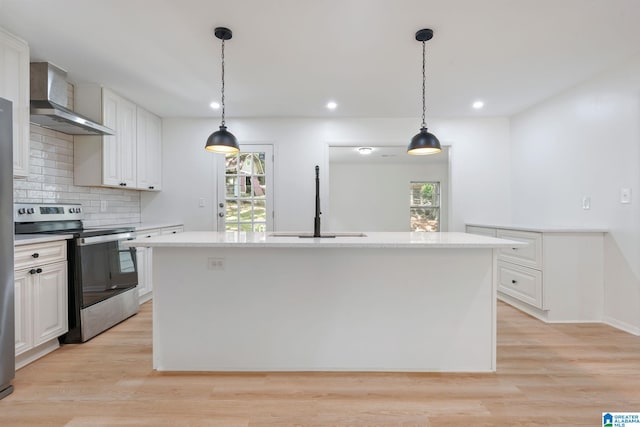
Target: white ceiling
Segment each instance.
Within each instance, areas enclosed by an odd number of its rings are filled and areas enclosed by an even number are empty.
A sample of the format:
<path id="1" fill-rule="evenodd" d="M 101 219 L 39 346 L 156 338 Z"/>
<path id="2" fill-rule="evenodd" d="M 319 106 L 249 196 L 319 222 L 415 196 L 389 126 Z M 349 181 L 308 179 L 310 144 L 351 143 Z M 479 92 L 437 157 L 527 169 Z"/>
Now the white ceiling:
<path id="1" fill-rule="evenodd" d="M 30 43 L 32 60 L 47 60 L 69 71 L 70 82 L 97 81 L 164 117 L 215 117 L 220 115 L 207 106 L 220 95 L 220 42 L 211 35 L 215 26 L 229 26 L 234 37 L 226 43 L 226 95 L 227 117 L 418 117 L 421 112 L 421 44 L 413 38 L 418 28 L 433 28 L 436 37 L 427 43 L 427 123 L 430 117 L 496 116 L 511 115 L 611 68 L 640 52 L 640 0 L 199 0 L 0 0 L 0 25 Z M 487 105 L 481 112 L 469 108 L 475 99 L 483 99 Z M 340 104 L 332 113 L 324 107 L 329 99 Z"/>

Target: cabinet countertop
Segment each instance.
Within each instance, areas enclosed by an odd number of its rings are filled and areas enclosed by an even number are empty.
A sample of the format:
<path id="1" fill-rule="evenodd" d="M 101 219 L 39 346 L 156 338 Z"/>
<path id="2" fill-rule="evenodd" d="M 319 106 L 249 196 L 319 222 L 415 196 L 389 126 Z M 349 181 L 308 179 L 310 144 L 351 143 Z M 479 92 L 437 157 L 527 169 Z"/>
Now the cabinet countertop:
<path id="1" fill-rule="evenodd" d="M 470 222 L 465 224 L 468 226 L 512 230 L 527 231 L 549 233 L 605 233 L 609 231 L 606 227 L 586 226 L 543 226 L 521 225 L 512 225 L 488 223 L 480 223 Z"/>
<path id="2" fill-rule="evenodd" d="M 118 226 L 125 227 L 132 227 L 136 229 L 136 231 L 141 231 L 152 230 L 158 228 L 178 227 L 182 227 L 184 225 L 180 222 L 135 222 L 137 223 L 123 224 L 118 224 Z"/>
<path id="3" fill-rule="evenodd" d="M 459 249 L 472 248 L 496 248 L 525 246 L 525 243 L 464 233 L 410 232 L 366 232 L 364 237 L 348 237 L 340 236 L 333 238 L 298 238 L 295 233 L 277 233 L 223 232 L 194 231 L 130 241 L 123 243 L 128 246 L 161 247 L 208 247 L 241 248 L 430 248 Z M 287 234 L 284 236 L 274 236 L 274 234 Z"/>

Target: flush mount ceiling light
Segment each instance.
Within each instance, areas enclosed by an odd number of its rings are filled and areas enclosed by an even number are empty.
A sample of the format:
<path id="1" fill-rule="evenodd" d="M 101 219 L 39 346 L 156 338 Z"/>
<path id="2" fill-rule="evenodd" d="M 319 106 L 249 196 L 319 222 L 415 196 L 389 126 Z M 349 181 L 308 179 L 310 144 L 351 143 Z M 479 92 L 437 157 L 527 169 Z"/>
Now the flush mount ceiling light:
<path id="1" fill-rule="evenodd" d="M 210 103 L 210 107 L 213 109 L 218 109 L 220 108 L 220 104 L 218 102 L 214 101 Z"/>
<path id="2" fill-rule="evenodd" d="M 360 154 L 364 155 L 368 155 L 372 153 L 373 149 L 372 147 L 360 147 L 356 149 Z"/>
<path id="3" fill-rule="evenodd" d="M 335 110 L 337 107 L 337 103 L 333 101 L 329 101 L 326 106 L 329 110 Z"/>
<path id="4" fill-rule="evenodd" d="M 433 36 L 433 30 L 429 29 L 420 29 L 415 36 L 416 40 L 422 42 L 422 77 L 422 125 L 419 133 L 413 137 L 409 145 L 407 152 L 412 155 L 424 155 L 435 154 L 441 152 L 441 146 L 439 141 L 436 136 L 428 132 L 425 121 L 426 109 L 425 93 L 426 79 L 425 65 L 426 61 L 425 57 L 426 41 L 430 40 Z"/>
<path id="5" fill-rule="evenodd" d="M 239 146 L 236 137 L 228 131 L 225 122 L 225 97 L 224 93 L 225 87 L 225 71 L 224 52 L 225 40 L 228 40 L 232 38 L 232 32 L 230 29 L 223 27 L 217 27 L 214 31 L 215 37 L 221 40 L 221 57 L 222 71 L 221 102 L 222 112 L 220 129 L 214 132 L 208 137 L 205 148 L 207 151 L 219 153 L 235 153 L 239 151 Z"/>

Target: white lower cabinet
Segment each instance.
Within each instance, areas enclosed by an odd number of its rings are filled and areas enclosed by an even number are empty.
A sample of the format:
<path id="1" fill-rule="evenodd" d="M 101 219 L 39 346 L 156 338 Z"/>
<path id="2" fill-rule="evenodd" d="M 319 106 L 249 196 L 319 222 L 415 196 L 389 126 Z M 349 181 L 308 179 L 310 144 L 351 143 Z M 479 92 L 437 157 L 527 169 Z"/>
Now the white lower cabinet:
<path id="1" fill-rule="evenodd" d="M 479 234 L 527 243 L 525 247 L 498 249 L 497 265 L 498 297 L 502 300 L 540 319 L 551 322 L 596 322 L 602 320 L 604 279 L 603 272 L 604 231 L 571 229 L 554 229 L 489 226 L 476 224 L 466 226 L 467 233 Z"/>
<path id="2" fill-rule="evenodd" d="M 138 277 L 138 291 L 140 304 L 148 301 L 152 298 L 153 284 L 153 279 L 152 275 L 153 265 L 152 248 L 141 247 L 137 247 L 136 250 Z M 142 239 L 149 238 L 161 235 L 174 234 L 185 231 L 183 226 L 172 226 L 170 227 L 164 227 L 141 230 L 137 232 L 137 238 Z"/>
<path id="3" fill-rule="evenodd" d="M 15 271 L 15 336 L 16 368 L 19 368 L 60 347 L 57 338 L 68 331 L 67 269 L 66 254 L 66 241 L 60 241 L 51 243 L 17 246 L 15 260 L 25 259 L 27 255 L 33 260 L 25 268 L 25 261 L 15 264 L 24 267 Z"/>

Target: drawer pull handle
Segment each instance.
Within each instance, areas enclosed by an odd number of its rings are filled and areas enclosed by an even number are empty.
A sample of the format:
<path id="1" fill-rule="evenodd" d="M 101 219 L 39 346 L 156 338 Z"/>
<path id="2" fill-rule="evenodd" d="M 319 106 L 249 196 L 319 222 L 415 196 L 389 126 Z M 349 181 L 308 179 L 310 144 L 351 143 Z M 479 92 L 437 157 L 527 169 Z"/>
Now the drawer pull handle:
<path id="1" fill-rule="evenodd" d="M 30 274 L 32 275 L 37 273 L 36 269 L 31 269 L 30 271 L 29 269 L 29 274 Z"/>
<path id="2" fill-rule="evenodd" d="M 513 251 L 517 251 L 519 249 L 517 248 L 512 248 Z"/>
<path id="3" fill-rule="evenodd" d="M 39 253 L 33 253 L 32 256 L 33 258 L 37 258 L 39 257 Z"/>
<path id="4" fill-rule="evenodd" d="M 511 282 L 513 284 L 517 284 L 517 281 L 514 279 L 512 279 Z"/>
<path id="5" fill-rule="evenodd" d="M 43 270 L 41 268 L 37 268 L 36 271 L 36 273 L 42 273 Z"/>

